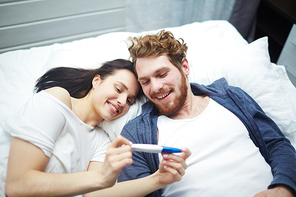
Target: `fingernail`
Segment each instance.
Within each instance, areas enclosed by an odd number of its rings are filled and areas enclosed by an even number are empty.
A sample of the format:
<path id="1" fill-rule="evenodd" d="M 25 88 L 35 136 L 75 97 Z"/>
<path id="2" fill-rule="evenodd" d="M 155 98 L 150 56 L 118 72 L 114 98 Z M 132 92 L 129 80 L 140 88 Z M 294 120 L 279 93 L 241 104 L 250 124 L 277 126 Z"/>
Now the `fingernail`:
<path id="1" fill-rule="evenodd" d="M 129 140 L 129 144 L 131 145 L 134 144 L 130 141 Z"/>
<path id="2" fill-rule="evenodd" d="M 164 158 L 168 157 L 168 154 L 163 154 L 163 157 L 166 157 Z"/>

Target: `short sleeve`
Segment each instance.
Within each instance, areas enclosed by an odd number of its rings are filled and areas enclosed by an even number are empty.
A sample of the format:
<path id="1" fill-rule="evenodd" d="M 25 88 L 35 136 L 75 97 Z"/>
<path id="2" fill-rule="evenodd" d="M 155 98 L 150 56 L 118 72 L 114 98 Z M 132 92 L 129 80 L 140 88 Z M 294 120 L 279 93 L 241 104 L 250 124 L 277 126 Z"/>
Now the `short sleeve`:
<path id="1" fill-rule="evenodd" d="M 8 133 L 15 137 L 22 139 L 31 143 L 38 147 L 44 152 L 46 156 L 50 157 L 53 151 L 56 139 L 59 134 L 65 123 L 65 119 L 61 111 L 66 107 L 57 101 L 60 101 L 51 95 L 45 92 L 41 92 L 34 95 L 21 109 L 18 114 L 9 119 L 3 126 L 3 130 Z"/>
<path id="2" fill-rule="evenodd" d="M 97 148 L 94 153 L 91 159 L 91 161 L 95 161 L 104 162 L 106 154 L 107 149 L 111 141 L 106 133 L 100 128 L 96 128 L 96 132 L 100 132 L 100 135 L 98 135 L 99 140 L 97 140 Z"/>

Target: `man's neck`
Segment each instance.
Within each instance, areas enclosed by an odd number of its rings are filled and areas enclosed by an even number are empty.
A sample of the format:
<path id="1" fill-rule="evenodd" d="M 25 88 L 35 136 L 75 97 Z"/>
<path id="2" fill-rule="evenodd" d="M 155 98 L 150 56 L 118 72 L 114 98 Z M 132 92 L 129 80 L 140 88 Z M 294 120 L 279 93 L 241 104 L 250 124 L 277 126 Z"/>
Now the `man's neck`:
<path id="1" fill-rule="evenodd" d="M 174 119 L 190 119 L 196 117 L 202 113 L 205 110 L 209 103 L 210 99 L 210 97 L 204 95 L 202 96 L 196 96 L 191 93 L 187 95 L 189 96 L 188 97 L 182 108 L 175 114 L 169 117 L 169 118 Z"/>

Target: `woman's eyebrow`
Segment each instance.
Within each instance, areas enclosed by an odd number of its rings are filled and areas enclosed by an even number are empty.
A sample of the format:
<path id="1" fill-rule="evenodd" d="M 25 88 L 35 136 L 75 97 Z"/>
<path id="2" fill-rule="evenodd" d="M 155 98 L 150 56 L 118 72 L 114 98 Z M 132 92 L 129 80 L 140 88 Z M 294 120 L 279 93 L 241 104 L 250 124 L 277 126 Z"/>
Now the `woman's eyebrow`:
<path id="1" fill-rule="evenodd" d="M 128 88 L 123 82 L 119 81 L 116 82 L 120 83 L 124 88 L 124 89 L 128 90 Z"/>
<path id="2" fill-rule="evenodd" d="M 128 87 L 122 82 L 120 81 L 116 81 L 119 83 L 124 87 L 124 89 L 128 90 Z M 137 96 L 136 95 L 133 95 L 129 97 L 132 98 L 136 100 Z"/>

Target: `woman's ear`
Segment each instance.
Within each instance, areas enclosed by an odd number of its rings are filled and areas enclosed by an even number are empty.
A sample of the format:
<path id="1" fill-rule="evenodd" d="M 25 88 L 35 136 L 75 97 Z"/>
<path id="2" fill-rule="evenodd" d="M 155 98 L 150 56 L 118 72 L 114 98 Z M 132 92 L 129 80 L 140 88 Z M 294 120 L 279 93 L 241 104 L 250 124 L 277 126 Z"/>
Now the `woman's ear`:
<path id="1" fill-rule="evenodd" d="M 92 85 L 94 89 L 101 83 L 101 79 L 99 74 L 98 74 L 93 78 L 92 83 Z"/>

